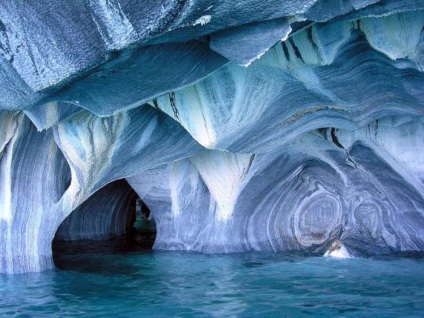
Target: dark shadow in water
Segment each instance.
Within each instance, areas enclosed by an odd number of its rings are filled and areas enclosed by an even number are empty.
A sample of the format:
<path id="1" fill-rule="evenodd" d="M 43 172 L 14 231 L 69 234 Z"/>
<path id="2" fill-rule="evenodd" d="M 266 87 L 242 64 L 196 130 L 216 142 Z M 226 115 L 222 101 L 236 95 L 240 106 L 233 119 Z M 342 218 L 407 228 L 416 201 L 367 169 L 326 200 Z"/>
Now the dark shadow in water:
<path id="1" fill-rule="evenodd" d="M 137 268 L 132 268 L 128 261 L 128 254 L 143 253 L 150 253 L 156 237 L 156 225 L 147 206 L 138 196 L 125 180 L 117 180 L 99 190 L 83 203 L 79 208 L 72 212 L 59 228 L 52 243 L 53 258 L 56 269 L 104 274 L 112 274 L 126 273 L 130 270 L 137 270 Z M 100 230 L 100 234 L 96 235 L 96 223 L 101 212 L 105 212 L 106 226 Z M 125 234 L 116 237 L 116 223 L 121 231 L 125 226 Z M 101 237 L 106 236 L 111 238 L 102 240 L 78 239 L 79 238 Z"/>
<path id="2" fill-rule="evenodd" d="M 61 270 L 68 270 L 88 273 L 111 274 L 128 274 L 137 271 L 136 267 L 129 264 L 125 259 L 130 254 L 151 253 L 156 234 L 154 233 L 145 233 L 134 230 L 128 234 L 102 241 L 83 240 L 77 241 L 53 241 L 53 258 L 56 267 Z"/>

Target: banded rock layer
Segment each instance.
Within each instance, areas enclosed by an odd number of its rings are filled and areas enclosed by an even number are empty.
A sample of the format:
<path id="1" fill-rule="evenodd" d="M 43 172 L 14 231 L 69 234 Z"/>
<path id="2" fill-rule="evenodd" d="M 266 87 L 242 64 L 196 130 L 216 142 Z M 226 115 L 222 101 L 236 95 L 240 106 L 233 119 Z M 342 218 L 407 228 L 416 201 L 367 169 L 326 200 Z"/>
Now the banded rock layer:
<path id="1" fill-rule="evenodd" d="M 424 97 L 424 1 L 361 0 L 219 1 L 187 0 L 144 1 L 96 0 L 84 1 L 0 2 L 0 272 L 13 273 L 44 270 L 53 267 L 51 245 L 54 237 L 65 239 L 102 239 L 126 232 L 136 194 L 147 204 L 157 225 L 156 249 L 221 252 L 306 250 L 323 254 L 335 242 L 341 242 L 350 254 L 358 256 L 380 255 L 424 250 L 424 171 L 423 167 Z"/>

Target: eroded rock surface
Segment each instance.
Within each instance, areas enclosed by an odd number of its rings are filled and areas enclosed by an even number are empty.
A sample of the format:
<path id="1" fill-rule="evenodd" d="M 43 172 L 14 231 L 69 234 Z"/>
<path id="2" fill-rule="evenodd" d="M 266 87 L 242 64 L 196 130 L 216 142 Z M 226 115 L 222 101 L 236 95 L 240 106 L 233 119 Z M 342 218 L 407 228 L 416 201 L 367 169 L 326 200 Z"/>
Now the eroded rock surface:
<path id="1" fill-rule="evenodd" d="M 424 89 L 424 1 L 370 0 L 211 1 L 197 0 L 125 1 L 118 0 L 44 1 L 0 2 L 0 272 L 17 273 L 52 268 L 51 243 L 56 234 L 64 239 L 105 238 L 125 232 L 130 202 L 137 193 L 148 206 L 157 225 L 156 249 L 221 252 L 306 250 L 323 254 L 337 245 L 343 247 L 343 255 L 371 256 L 424 250 Z"/>

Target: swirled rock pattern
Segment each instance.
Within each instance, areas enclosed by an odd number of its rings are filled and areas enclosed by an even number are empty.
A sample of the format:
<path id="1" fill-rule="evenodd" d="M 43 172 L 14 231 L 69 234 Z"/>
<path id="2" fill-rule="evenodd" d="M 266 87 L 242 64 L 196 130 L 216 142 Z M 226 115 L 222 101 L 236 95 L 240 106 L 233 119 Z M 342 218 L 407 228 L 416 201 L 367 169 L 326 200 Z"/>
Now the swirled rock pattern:
<path id="1" fill-rule="evenodd" d="M 232 64 L 216 72 L 204 80 L 194 85 L 160 97 L 157 101 L 159 108 L 178 120 L 203 147 L 242 152 L 264 152 L 269 151 L 309 130 L 325 127 L 332 127 L 353 129 L 385 115 L 423 115 L 424 94 L 419 85 L 424 78 L 420 70 L 421 56 L 418 47 L 420 40 L 414 33 L 404 37 L 402 43 L 410 43 L 407 48 L 394 47 L 384 50 L 385 43 L 391 43 L 392 34 L 382 34 L 372 27 L 373 22 L 365 21 L 366 31 L 362 31 L 362 22 L 346 22 L 314 27 L 298 33 L 285 42 L 276 46 L 261 59 L 248 68 L 239 67 Z M 424 25 L 423 14 L 409 13 L 390 19 L 405 20 L 421 31 Z M 339 83 L 355 82 L 355 89 L 348 89 Z M 390 58 L 404 58 L 404 66 L 399 65 L 399 61 Z M 374 50 L 367 39 L 375 46 L 379 46 L 378 51 Z M 389 23 L 385 17 L 383 25 Z"/>
<path id="2" fill-rule="evenodd" d="M 343 247 L 343 254 L 362 256 L 424 251 L 424 119 L 424 1 L 372 0 L 250 0 L 241 2 L 193 0 L 130 1 L 114 0 L 42 0 L 38 1 L 0 1 L 0 272 L 15 273 L 52 268 L 51 243 L 55 235 L 64 239 L 102 239 L 125 231 L 134 195 L 124 178 L 149 207 L 157 224 L 155 248 L 219 252 L 306 250 L 323 254 L 331 246 Z"/>
<path id="3" fill-rule="evenodd" d="M 102 204 L 96 204 L 97 200 L 104 199 L 111 200 L 110 196 L 101 191 L 79 209 L 77 208 L 94 193 L 112 181 L 132 175 L 160 164 L 182 158 L 199 151 L 201 147 L 174 121 L 157 111 L 148 107 L 144 113 L 138 109 L 108 118 L 100 118 L 86 112 L 82 112 L 49 130 L 39 132 L 23 113 L 2 112 L 2 125 L 1 180 L 1 258 L 0 268 L 2 272 L 13 273 L 43 270 L 52 266 L 51 251 L 51 243 L 60 224 L 75 210 L 76 216 L 66 221 L 59 235 L 72 239 L 109 237 L 120 232 L 125 221 L 124 210 L 133 196 L 128 194 L 128 186 L 115 193 L 117 202 L 109 202 L 106 207 L 110 216 L 116 214 L 122 218 L 115 224 L 108 223 Z M 86 214 L 87 209 L 99 209 Z M 119 204 L 118 211 L 111 211 Z M 96 223 L 96 216 L 103 221 Z M 77 215 L 85 215 L 82 219 Z M 123 160 L 125 155 L 129 160 Z M 133 128 L 125 129 L 128 125 Z"/>
<path id="4" fill-rule="evenodd" d="M 6 135 L 10 133 L 9 138 L 2 151 L 0 163 L 1 167 L 0 188 L 0 271 L 10 273 L 33 271 L 38 271 L 52 266 L 51 253 L 51 242 L 55 233 L 55 224 L 60 224 L 60 216 L 56 212 L 58 202 L 69 184 L 70 180 L 70 171 L 63 155 L 54 141 L 52 131 L 37 132 L 33 124 L 21 114 L 15 114 L 9 122 L 2 121 L 2 128 Z"/>
<path id="5" fill-rule="evenodd" d="M 127 180 L 149 206 L 156 220 L 159 234 L 154 247 L 168 249 L 183 249 L 207 252 L 229 252 L 253 250 L 268 250 L 273 251 L 305 249 L 322 253 L 334 240 L 341 239 L 354 255 L 371 255 L 424 249 L 424 237 L 420 234 L 424 220 L 424 201 L 419 189 L 410 184 L 388 163 L 381 160 L 374 149 L 361 140 L 357 140 L 347 149 L 317 133 L 304 136 L 295 142 L 287 145 L 283 151 L 247 156 L 211 151 L 146 172 Z M 246 162 L 245 169 L 236 169 L 242 161 Z M 203 163 L 198 171 L 199 159 Z"/>

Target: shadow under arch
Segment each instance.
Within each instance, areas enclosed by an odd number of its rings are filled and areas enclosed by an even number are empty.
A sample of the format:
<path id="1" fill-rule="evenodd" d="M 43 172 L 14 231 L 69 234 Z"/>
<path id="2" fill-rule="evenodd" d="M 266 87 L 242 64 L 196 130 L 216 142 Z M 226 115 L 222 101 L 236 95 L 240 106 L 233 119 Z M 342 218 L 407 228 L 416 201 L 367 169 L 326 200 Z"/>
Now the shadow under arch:
<path id="1" fill-rule="evenodd" d="M 57 268 L 83 270 L 80 262 L 86 263 L 83 258 L 88 254 L 93 256 L 108 253 L 122 253 L 151 250 L 156 236 L 156 226 L 149 209 L 125 180 L 121 178 L 101 188 L 70 214 L 65 219 L 58 228 L 52 243 L 53 261 Z"/>

